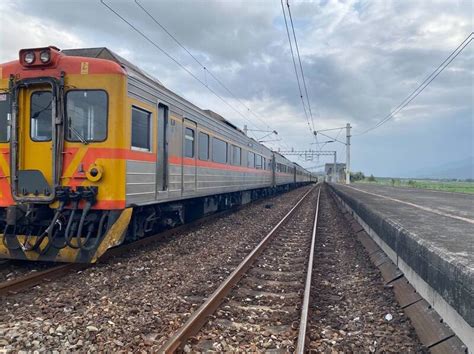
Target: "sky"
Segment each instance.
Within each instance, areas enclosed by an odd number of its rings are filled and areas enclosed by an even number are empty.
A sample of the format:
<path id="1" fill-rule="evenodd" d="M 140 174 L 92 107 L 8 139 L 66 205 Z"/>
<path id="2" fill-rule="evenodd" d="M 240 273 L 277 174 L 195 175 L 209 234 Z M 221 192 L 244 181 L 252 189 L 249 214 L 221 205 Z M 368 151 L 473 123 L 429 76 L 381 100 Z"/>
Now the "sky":
<path id="1" fill-rule="evenodd" d="M 278 136 L 271 136 L 266 144 L 275 149 L 318 150 L 309 125 L 317 130 L 342 127 L 348 123 L 352 125 L 351 170 L 379 176 L 417 176 L 425 169 L 460 161 L 473 161 L 474 151 L 473 81 L 474 73 L 474 41 L 407 107 L 383 126 L 363 135 L 357 136 L 384 117 L 421 83 L 473 30 L 473 2 L 469 0 L 421 0 L 345 1 L 329 0 L 289 1 L 295 27 L 314 123 L 306 118 L 299 93 L 281 6 L 278 0 L 241 1 L 237 0 L 190 0 L 138 1 L 205 66 L 205 70 L 167 35 L 133 0 L 103 0 L 139 29 L 201 81 L 200 83 L 96 0 L 2 0 L 0 4 L 0 63 L 16 59 L 20 49 L 53 45 L 63 49 L 107 46 L 158 79 L 167 87 L 204 109 L 210 109 L 222 115 L 241 128 L 246 124 L 255 138 L 263 138 L 265 130 L 277 130 Z M 345 162 L 345 144 L 329 143 L 322 150 L 337 151 L 338 162 Z M 314 168 L 332 160 L 331 156 L 310 161 L 293 156 L 300 165 Z M 332 136 L 344 141 L 346 131 L 334 131 Z M 210 73 L 221 81 L 229 91 L 213 79 Z M 205 85 L 222 97 L 226 103 L 214 95 Z M 329 140 L 319 135 L 319 142 Z"/>

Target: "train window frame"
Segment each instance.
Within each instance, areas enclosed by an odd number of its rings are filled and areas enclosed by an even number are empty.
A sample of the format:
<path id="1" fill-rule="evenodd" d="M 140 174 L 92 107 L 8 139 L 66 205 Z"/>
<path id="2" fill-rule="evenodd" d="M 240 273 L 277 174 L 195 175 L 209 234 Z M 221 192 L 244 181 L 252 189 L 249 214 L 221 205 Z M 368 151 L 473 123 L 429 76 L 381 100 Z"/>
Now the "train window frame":
<path id="1" fill-rule="evenodd" d="M 195 129 L 192 128 L 187 126 L 184 126 L 184 151 L 183 156 L 186 158 L 195 158 L 195 144 L 196 138 Z M 188 149 L 187 141 L 191 141 L 191 157 L 188 153 Z M 193 132 L 191 136 L 187 135 L 187 131 Z"/>
<path id="2" fill-rule="evenodd" d="M 212 161 L 218 163 L 223 164 L 227 164 L 228 160 L 228 142 L 222 139 L 221 139 L 214 136 L 212 138 L 212 150 L 211 148 L 212 154 Z M 214 143 L 215 141 L 222 142 L 225 144 L 225 159 L 224 161 L 218 160 L 220 161 L 216 161 L 216 153 L 217 149 L 215 149 L 215 145 Z"/>
<path id="3" fill-rule="evenodd" d="M 1 129 L 5 128 L 6 138 L 7 139 L 0 139 L 0 143 L 7 143 L 10 141 L 11 129 L 10 120 L 11 118 L 10 113 L 11 115 L 10 108 L 10 93 L 6 92 L 2 93 L 0 93 L 0 106 L 3 102 L 6 106 L 5 114 L 5 126 L 0 128 Z"/>
<path id="4" fill-rule="evenodd" d="M 33 136 L 33 127 L 32 120 L 33 120 L 32 116 L 33 112 L 32 110 L 33 106 L 32 101 L 34 95 L 38 93 L 44 93 L 46 92 L 51 94 L 51 102 L 50 106 L 52 106 L 53 98 L 53 94 L 51 90 L 38 90 L 31 92 L 31 93 L 29 97 L 30 98 L 29 102 L 30 104 L 29 125 L 29 133 L 31 141 L 40 143 L 47 142 L 51 142 L 52 140 L 53 129 L 52 122 L 52 116 L 50 121 L 51 125 L 51 130 L 50 135 L 51 135 L 49 139 L 38 139 Z M 42 109 L 45 110 L 46 107 Z"/>
<path id="5" fill-rule="evenodd" d="M 71 89 L 73 90 L 68 90 L 65 94 L 65 134 L 65 141 L 73 143 L 81 143 L 80 139 L 75 139 L 73 140 L 68 138 L 67 133 L 68 126 L 67 105 L 67 97 L 70 92 L 90 92 L 92 91 L 97 92 L 101 92 L 105 93 L 106 97 L 106 110 L 105 131 L 105 135 L 104 139 L 96 139 L 90 140 L 86 139 L 87 143 L 92 143 L 103 142 L 107 141 L 109 134 L 109 105 L 110 107 L 109 95 L 107 91 L 102 89 Z"/>
<path id="6" fill-rule="evenodd" d="M 232 160 L 231 164 L 235 166 L 242 166 L 242 148 L 238 146 L 234 145 L 231 145 L 232 149 Z M 239 161 L 236 162 L 234 159 L 235 158 L 235 154 L 234 151 L 239 151 Z"/>
<path id="7" fill-rule="evenodd" d="M 199 160 L 205 161 L 209 161 L 210 157 L 210 135 L 202 131 L 199 131 L 198 138 L 198 156 Z M 207 147 L 206 151 L 207 157 L 205 158 L 201 155 L 202 151 L 201 146 L 201 141 L 203 136 L 205 136 L 207 139 Z"/>
<path id="8" fill-rule="evenodd" d="M 153 112 L 136 105 L 131 105 L 130 116 L 131 134 L 130 139 L 130 146 L 131 150 L 135 151 L 146 152 L 150 152 L 150 154 L 153 150 L 153 137 L 152 133 L 153 129 Z M 149 125 L 148 134 L 148 138 L 149 146 L 150 147 L 146 148 L 135 146 L 133 144 L 133 111 L 134 109 L 148 114 Z"/>
<path id="9" fill-rule="evenodd" d="M 255 168 L 255 156 L 256 154 L 254 152 L 250 151 L 248 151 L 247 156 L 247 167 L 250 168 Z M 250 161 L 250 159 L 251 161 L 250 156 L 253 155 L 252 162 L 253 162 L 251 165 Z"/>
<path id="10" fill-rule="evenodd" d="M 262 161 L 263 157 L 261 155 L 257 154 L 255 154 L 255 168 L 258 169 L 262 169 Z"/>

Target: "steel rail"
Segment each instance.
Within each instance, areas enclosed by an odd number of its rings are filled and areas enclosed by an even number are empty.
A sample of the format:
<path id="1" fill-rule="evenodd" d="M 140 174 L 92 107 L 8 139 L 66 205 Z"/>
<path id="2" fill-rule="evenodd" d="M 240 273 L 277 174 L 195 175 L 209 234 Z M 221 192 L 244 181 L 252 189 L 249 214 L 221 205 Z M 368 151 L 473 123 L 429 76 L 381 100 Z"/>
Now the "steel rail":
<path id="1" fill-rule="evenodd" d="M 45 281 L 52 281 L 75 271 L 82 270 L 93 266 L 97 263 L 88 264 L 84 263 L 68 263 L 52 267 L 43 271 L 33 272 L 27 275 L 8 281 L 0 283 L 0 296 L 6 296 L 18 293 L 18 292 L 41 284 Z M 206 216 L 190 222 L 139 240 L 109 249 L 99 260 L 99 262 L 119 256 L 127 252 L 164 239 L 182 232 L 190 231 L 198 226 L 208 222 L 243 209 L 253 204 L 253 203 L 242 205 Z M 262 198 L 258 201 L 262 201 L 268 198 Z"/>
<path id="2" fill-rule="evenodd" d="M 296 350 L 295 353 L 298 354 L 303 354 L 305 351 L 305 344 L 307 328 L 308 320 L 308 315 L 310 299 L 311 292 L 312 274 L 314 255 L 316 240 L 317 227 L 318 221 L 319 211 L 320 197 L 321 189 L 319 189 L 317 198 L 316 207 L 313 226 L 310 253 L 308 263 L 307 273 L 304 294 L 303 302 L 301 312 L 299 331 Z"/>
<path id="3" fill-rule="evenodd" d="M 47 270 L 31 273 L 17 278 L 13 280 L 0 283 L 0 296 L 5 296 L 18 293 L 20 291 L 40 284 L 45 280 L 50 281 L 66 275 L 71 272 L 85 269 L 93 266 L 97 263 L 66 263 L 46 269 Z M 189 231 L 193 228 L 229 213 L 239 210 L 241 207 L 231 209 L 206 216 L 189 223 L 181 225 L 176 227 L 142 239 L 116 247 L 110 249 L 100 258 L 99 262 L 124 254 L 128 251 L 136 249 L 174 235 L 178 233 Z"/>
<path id="4" fill-rule="evenodd" d="M 199 332 L 207 321 L 208 316 L 214 313 L 231 290 L 238 282 L 254 262 L 257 257 L 262 253 L 266 246 L 274 237 L 277 233 L 290 219 L 316 187 L 313 187 L 307 192 L 301 198 L 293 207 L 263 239 L 245 258 L 237 267 L 221 284 L 209 297 L 191 316 L 185 323 L 173 336 L 168 339 L 158 351 L 160 353 L 173 353 L 185 345 L 188 339 Z"/>
<path id="5" fill-rule="evenodd" d="M 72 263 L 74 264 L 65 264 L 47 269 L 43 271 L 38 272 L 34 272 L 25 276 L 20 277 L 12 280 L 0 283 L 0 296 L 4 296 L 16 293 L 21 290 L 35 286 L 41 284 L 46 280 L 49 281 L 67 274 L 72 271 L 82 270 L 90 265 L 80 264 Z"/>

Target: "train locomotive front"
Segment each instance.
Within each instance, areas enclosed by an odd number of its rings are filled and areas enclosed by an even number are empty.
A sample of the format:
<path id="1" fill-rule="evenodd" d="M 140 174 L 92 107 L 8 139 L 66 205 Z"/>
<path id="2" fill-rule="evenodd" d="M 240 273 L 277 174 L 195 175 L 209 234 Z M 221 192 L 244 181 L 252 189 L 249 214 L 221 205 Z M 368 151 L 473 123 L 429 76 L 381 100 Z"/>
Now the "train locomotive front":
<path id="1" fill-rule="evenodd" d="M 126 72 L 119 64 L 101 59 L 73 57 L 66 56 L 54 47 L 20 50 L 19 60 L 0 65 L 0 258 L 73 262 L 93 262 L 109 248 L 119 244 L 123 241 L 133 210 L 125 206 L 123 174 L 125 170 L 124 155 L 129 152 L 125 147 L 123 111 L 122 107 L 126 90 Z"/>

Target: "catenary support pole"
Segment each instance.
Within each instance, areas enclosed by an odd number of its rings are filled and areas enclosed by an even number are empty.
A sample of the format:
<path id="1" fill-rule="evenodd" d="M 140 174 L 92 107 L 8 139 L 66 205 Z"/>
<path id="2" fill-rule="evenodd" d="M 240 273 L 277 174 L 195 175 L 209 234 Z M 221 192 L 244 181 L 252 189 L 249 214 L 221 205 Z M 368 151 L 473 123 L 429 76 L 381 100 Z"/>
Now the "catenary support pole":
<path id="1" fill-rule="evenodd" d="M 350 138 L 351 137 L 350 132 L 351 128 L 350 123 L 347 123 L 346 128 L 346 184 L 350 184 Z"/>
<path id="2" fill-rule="evenodd" d="M 335 150 L 334 153 L 334 159 L 333 176 L 333 183 L 337 183 L 337 154 Z"/>

